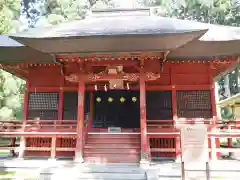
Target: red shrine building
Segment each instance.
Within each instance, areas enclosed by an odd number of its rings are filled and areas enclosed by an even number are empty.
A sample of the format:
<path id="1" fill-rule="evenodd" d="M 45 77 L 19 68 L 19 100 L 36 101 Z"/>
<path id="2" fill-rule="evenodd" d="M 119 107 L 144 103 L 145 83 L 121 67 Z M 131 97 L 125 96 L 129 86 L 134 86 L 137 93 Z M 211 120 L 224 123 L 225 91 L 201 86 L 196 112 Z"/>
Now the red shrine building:
<path id="1" fill-rule="evenodd" d="M 160 17 L 152 15 L 148 9 L 140 9 L 136 10 L 117 10 L 95 11 L 86 19 L 58 25 L 31 29 L 27 31 L 4 37 L 11 46 L 1 46 L 1 67 L 11 73 L 26 80 L 26 90 L 24 98 L 23 128 L 18 131 L 29 135 L 21 136 L 19 157 L 35 156 L 60 157 L 68 157 L 83 162 L 146 162 L 154 158 L 177 158 L 180 153 L 180 141 L 175 132 L 179 132 L 175 125 L 180 122 L 194 122 L 199 119 L 202 123 L 213 124 L 217 121 L 214 86 L 214 78 L 238 62 L 240 40 L 236 40 L 236 33 L 234 28 Z M 215 145 L 219 146 L 220 141 L 216 140 Z M 219 36 L 217 32 L 222 32 Z"/>

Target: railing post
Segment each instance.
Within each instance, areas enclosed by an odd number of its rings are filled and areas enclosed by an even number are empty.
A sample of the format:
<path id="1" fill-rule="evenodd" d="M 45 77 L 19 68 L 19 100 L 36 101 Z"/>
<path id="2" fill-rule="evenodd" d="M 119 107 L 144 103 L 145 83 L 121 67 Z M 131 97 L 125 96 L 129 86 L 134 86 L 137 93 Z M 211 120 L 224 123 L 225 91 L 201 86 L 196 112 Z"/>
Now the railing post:
<path id="1" fill-rule="evenodd" d="M 150 141 L 150 137 L 148 137 L 148 143 L 149 147 L 148 151 L 149 155 L 148 159 L 151 163 L 152 158 L 151 153 Z"/>
<path id="2" fill-rule="evenodd" d="M 213 136 L 212 135 L 210 139 L 211 141 L 211 159 L 213 160 L 217 160 L 218 159 L 217 156 L 216 142 L 216 138 Z"/>
<path id="3" fill-rule="evenodd" d="M 15 152 L 14 148 L 15 148 L 16 137 L 11 137 L 10 140 L 10 145 L 9 143 L 10 147 L 14 147 L 12 148 L 14 149 L 10 150 L 10 154 L 11 156 L 15 156 Z"/>
<path id="4" fill-rule="evenodd" d="M 55 159 L 56 157 L 56 138 L 57 140 L 56 136 L 53 136 L 51 140 L 51 159 Z"/>
<path id="5" fill-rule="evenodd" d="M 10 150 L 10 156 L 14 157 L 16 154 L 15 153 L 15 149 L 16 137 L 10 137 L 10 139 L 9 146 L 14 148 Z M 11 127 L 8 129 L 12 130 L 15 130 L 17 125 L 14 123 L 13 122 L 13 127 L 9 126 Z"/>
<path id="6" fill-rule="evenodd" d="M 216 102 L 217 98 L 216 100 L 216 93 L 219 93 L 215 91 L 216 90 L 214 89 L 218 87 L 215 87 L 215 84 L 214 79 L 212 73 L 211 67 L 209 64 L 209 75 L 210 81 L 209 79 L 211 88 L 210 90 L 211 96 L 211 104 L 212 112 L 212 116 L 213 128 L 212 126 L 211 131 L 216 130 L 216 127 L 219 119 L 218 118 Z M 215 138 L 210 137 L 212 138 L 210 138 L 211 144 L 212 152 L 216 152 L 217 153 L 215 154 L 211 153 L 211 157 L 213 160 L 218 159 L 219 155 L 220 157 L 220 153 L 216 151 L 216 147 L 219 148 L 220 144 L 220 143 L 219 139 Z"/>
<path id="7" fill-rule="evenodd" d="M 26 90 L 24 94 L 24 103 L 23 114 L 22 121 L 23 123 L 22 128 L 22 132 L 25 132 L 25 128 L 27 123 L 27 119 L 28 107 L 28 101 L 29 91 L 28 93 L 30 86 L 30 84 L 28 80 L 26 82 Z M 26 144 L 26 137 L 22 136 L 21 135 L 20 140 L 19 153 L 18 158 L 20 158 L 20 159 L 24 157 L 25 150 Z"/>
<path id="8" fill-rule="evenodd" d="M 25 150 L 26 144 L 26 139 L 23 135 L 22 137 L 21 135 L 20 140 L 19 153 L 18 158 L 21 159 L 24 157 Z"/>

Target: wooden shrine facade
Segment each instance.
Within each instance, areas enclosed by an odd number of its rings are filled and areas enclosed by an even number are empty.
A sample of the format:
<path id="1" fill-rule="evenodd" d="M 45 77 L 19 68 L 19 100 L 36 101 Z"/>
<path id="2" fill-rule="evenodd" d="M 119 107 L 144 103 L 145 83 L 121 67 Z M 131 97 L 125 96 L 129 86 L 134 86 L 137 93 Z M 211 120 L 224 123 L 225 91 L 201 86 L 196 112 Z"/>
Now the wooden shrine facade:
<path id="1" fill-rule="evenodd" d="M 28 156 L 65 156 L 72 157 L 77 161 L 132 162 L 146 162 L 155 156 L 160 157 L 177 157 L 180 153 L 179 133 L 176 125 L 180 123 L 204 123 L 211 124 L 209 130 L 210 132 L 217 122 L 216 113 L 214 85 L 214 78 L 238 62 L 237 56 L 239 52 L 239 32 L 234 28 L 153 16 L 149 8 L 144 12 L 136 14 L 136 10 L 114 10 L 100 11 L 98 15 L 78 21 L 71 22 L 50 27 L 35 28 L 8 36 L 0 36 L 3 45 L 0 49 L 1 53 L 1 68 L 26 80 L 26 91 L 24 101 L 24 110 L 21 128 L 0 134 L 12 136 L 17 134 L 21 137 L 19 157 Z M 209 147 L 219 146 L 219 137 L 213 140 L 209 138 Z M 218 34 L 214 31 L 223 32 Z M 213 151 L 212 155 L 217 153 Z"/>
<path id="2" fill-rule="evenodd" d="M 65 56 L 57 57 L 57 63 L 51 64 L 20 64 L 12 65 L 11 70 L 26 77 L 27 83 L 24 104 L 24 120 L 25 124 L 33 123 L 33 125 L 26 125 L 25 132 L 61 132 L 65 133 L 76 132 L 76 137 L 57 137 L 54 145 L 59 149 L 56 153 L 56 156 L 70 156 L 81 161 L 84 156 L 84 146 L 87 141 L 89 135 L 94 134 L 108 133 L 108 127 L 121 127 L 120 136 L 128 133 L 139 134 L 141 142 L 141 160 L 148 159 L 152 156 L 161 157 L 177 157 L 180 152 L 179 136 L 172 137 L 168 135 L 159 137 L 159 133 L 170 132 L 177 132 L 175 124 L 179 122 L 198 120 L 205 123 L 214 123 L 216 120 L 216 113 L 214 89 L 213 77 L 217 75 L 221 71 L 237 61 L 237 59 L 207 61 L 207 60 L 198 61 L 194 60 L 190 61 L 170 61 L 162 62 L 161 58 L 141 55 L 141 57 L 137 57 L 117 58 L 113 57 L 95 58 L 86 58 Z M 51 152 L 49 149 L 53 145 L 50 137 L 32 137 L 30 138 L 25 138 L 25 149 L 19 156 L 50 156 Z M 116 110 L 109 110 L 120 114 L 122 118 L 118 118 L 120 123 L 111 123 L 102 120 L 107 117 L 108 112 L 101 109 L 99 104 L 105 102 L 109 104 L 118 101 L 116 108 L 123 108 Z M 122 88 L 110 88 L 110 84 L 109 80 L 117 80 L 124 80 Z M 111 74 L 105 73 L 109 67 L 113 68 L 118 66 L 122 66 L 122 72 L 115 74 Z M 125 103 L 130 100 L 133 105 L 125 105 L 130 108 L 124 108 Z M 34 147 L 42 147 L 42 150 L 34 151 Z M 8 69 L 11 66 L 3 65 L 3 68 Z M 138 119 L 138 121 L 131 122 L 131 119 Z M 113 95 L 115 91 L 120 96 Z M 136 115 L 128 116 L 131 112 Z M 129 118 L 125 122 L 123 118 Z M 98 118 L 99 113 L 102 118 Z M 97 108 L 100 108 L 97 113 Z"/>

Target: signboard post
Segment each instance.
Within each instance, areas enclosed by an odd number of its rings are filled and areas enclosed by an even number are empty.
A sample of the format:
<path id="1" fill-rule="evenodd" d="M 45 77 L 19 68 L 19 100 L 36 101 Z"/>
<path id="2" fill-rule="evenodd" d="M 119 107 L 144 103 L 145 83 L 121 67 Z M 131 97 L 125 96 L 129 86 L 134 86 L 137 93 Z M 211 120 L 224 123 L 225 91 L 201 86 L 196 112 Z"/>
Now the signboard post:
<path id="1" fill-rule="evenodd" d="M 208 127 L 204 124 L 194 124 L 190 125 L 185 125 L 181 127 L 181 149 L 182 165 L 182 169 L 183 177 L 185 180 L 185 168 L 186 166 L 188 170 L 194 167 L 199 167 L 199 165 L 207 165 L 203 167 L 208 167 L 209 156 L 208 147 L 208 137 L 207 133 L 208 131 Z M 206 176 L 209 177 L 209 172 L 206 168 Z"/>

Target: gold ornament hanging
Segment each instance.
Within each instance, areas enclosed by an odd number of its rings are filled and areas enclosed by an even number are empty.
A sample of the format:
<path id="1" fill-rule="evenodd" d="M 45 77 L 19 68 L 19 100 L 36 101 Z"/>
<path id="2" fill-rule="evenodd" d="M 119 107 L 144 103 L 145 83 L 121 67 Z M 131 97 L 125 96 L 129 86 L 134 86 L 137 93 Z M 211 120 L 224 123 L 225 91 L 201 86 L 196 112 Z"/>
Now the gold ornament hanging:
<path id="1" fill-rule="evenodd" d="M 120 100 L 121 103 L 125 102 L 126 99 L 123 97 L 121 97 Z"/>
<path id="2" fill-rule="evenodd" d="M 113 98 L 111 97 L 109 97 L 108 100 L 108 102 L 111 102 L 109 103 L 113 102 Z"/>
<path id="3" fill-rule="evenodd" d="M 101 102 L 101 98 L 99 97 L 97 97 L 96 100 L 98 103 Z"/>
<path id="4" fill-rule="evenodd" d="M 137 101 L 137 98 L 136 97 L 132 97 L 132 101 L 135 102 Z"/>

